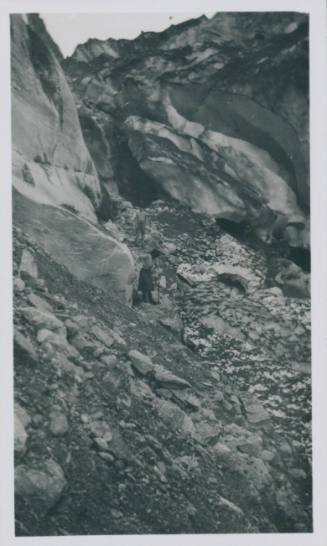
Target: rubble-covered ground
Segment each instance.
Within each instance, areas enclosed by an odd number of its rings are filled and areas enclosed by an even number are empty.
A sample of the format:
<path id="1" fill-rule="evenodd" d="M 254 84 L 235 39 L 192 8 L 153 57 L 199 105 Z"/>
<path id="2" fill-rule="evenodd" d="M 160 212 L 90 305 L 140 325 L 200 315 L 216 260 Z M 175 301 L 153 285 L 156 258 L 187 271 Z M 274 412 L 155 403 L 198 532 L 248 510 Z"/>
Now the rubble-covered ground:
<path id="1" fill-rule="evenodd" d="M 217 372 L 222 371 L 243 391 L 255 393 L 274 419 L 275 430 L 285 433 L 292 441 L 303 461 L 310 461 L 311 447 L 311 370 L 310 337 L 311 333 L 310 300 L 284 297 L 278 286 L 267 288 L 268 269 L 272 266 L 272 250 L 264 247 L 254 248 L 237 240 L 217 227 L 208 225 L 199 217 L 196 226 L 190 225 L 189 214 L 180 208 L 171 210 L 167 205 L 162 204 L 153 211 L 154 224 L 164 218 L 168 232 L 177 248 L 172 261 L 182 275 L 194 284 L 190 289 L 186 284 L 178 298 L 185 327 L 185 336 L 189 344 L 211 363 L 212 369 Z M 229 286 L 220 281 L 219 272 L 231 272 L 248 286 L 248 294 L 243 294 L 242 285 Z"/>
<path id="2" fill-rule="evenodd" d="M 268 259 L 264 248 L 242 244 L 202 216 L 160 202 L 147 209 L 148 222 L 145 246 L 136 246 L 132 207 L 106 228 L 128 243 L 136 259 L 146 253 L 158 237 L 164 253 L 157 268 L 155 297 L 159 297 L 160 305 L 140 304 L 132 308 L 117 301 L 111 291 L 100 290 L 74 278 L 19 229 L 14 229 L 15 343 L 15 448 L 16 534 L 23 536 L 43 535 L 151 533 L 305 532 L 311 530 L 310 399 L 309 301 L 282 297 L 280 289 L 265 288 Z"/>

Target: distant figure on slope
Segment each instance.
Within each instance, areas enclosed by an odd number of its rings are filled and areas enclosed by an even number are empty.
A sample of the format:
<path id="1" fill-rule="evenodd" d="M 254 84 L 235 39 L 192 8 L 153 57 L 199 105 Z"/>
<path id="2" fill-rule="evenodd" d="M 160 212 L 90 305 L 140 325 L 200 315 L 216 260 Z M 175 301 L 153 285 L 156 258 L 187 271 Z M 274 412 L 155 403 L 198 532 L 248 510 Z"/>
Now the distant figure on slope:
<path id="1" fill-rule="evenodd" d="M 137 245 L 141 243 L 142 245 L 144 244 L 145 236 L 146 216 L 144 211 L 140 209 L 136 212 L 135 220 L 136 238 L 136 243 Z"/>
<path id="2" fill-rule="evenodd" d="M 164 253 L 162 249 L 162 243 L 159 236 L 157 234 L 156 236 L 152 236 L 152 240 L 150 242 L 150 249 L 151 247 L 150 254 L 152 258 L 153 262 L 153 264 L 157 267 L 159 267 L 160 262 L 160 258 L 164 255 Z"/>
<path id="3" fill-rule="evenodd" d="M 147 255 L 144 259 L 143 265 L 140 271 L 138 285 L 138 291 L 142 292 L 143 302 L 148 302 L 154 304 L 158 303 L 153 299 L 152 292 L 154 289 L 153 277 L 152 272 L 152 260 L 150 255 Z"/>

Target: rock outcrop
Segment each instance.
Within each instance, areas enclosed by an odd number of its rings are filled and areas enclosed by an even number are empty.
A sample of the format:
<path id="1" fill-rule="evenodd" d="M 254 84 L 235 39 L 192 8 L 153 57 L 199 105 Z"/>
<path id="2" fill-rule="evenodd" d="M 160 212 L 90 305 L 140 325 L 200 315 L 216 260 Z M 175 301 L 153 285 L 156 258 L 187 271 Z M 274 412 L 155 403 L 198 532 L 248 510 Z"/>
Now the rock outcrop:
<path id="1" fill-rule="evenodd" d="M 85 145 L 72 95 L 51 42 L 40 18 L 36 15 L 23 16 L 15 15 L 11 17 L 12 55 L 12 133 L 13 155 L 13 179 L 15 187 L 26 196 L 39 202 L 60 205 L 68 205 L 78 210 L 85 216 L 94 219 L 94 206 L 100 201 L 100 188 L 97 173 L 89 153 Z M 39 27 L 43 28 L 42 34 Z"/>
<path id="2" fill-rule="evenodd" d="M 86 281 L 93 285 L 103 289 L 113 291 L 118 298 L 131 302 L 134 277 L 134 260 L 127 246 L 102 231 L 86 219 L 79 218 L 72 212 L 53 206 L 35 202 L 14 191 L 14 212 L 15 224 L 33 237 L 46 251 L 50 253 L 54 260 L 62 264 L 78 279 Z"/>
<path id="3" fill-rule="evenodd" d="M 98 286 L 112 288 L 120 298 L 131 300 L 131 285 L 133 274 L 133 259 L 127 248 L 115 239 L 99 231 L 92 223 L 97 223 L 96 211 L 101 201 L 101 190 L 98 175 L 83 137 L 73 97 L 60 65 L 61 55 L 49 36 L 41 19 L 36 15 L 13 15 L 11 20 L 12 54 L 12 117 L 14 208 L 14 221 L 32 235 L 52 254 L 53 258 L 66 266 L 73 274 Z"/>
<path id="4" fill-rule="evenodd" d="M 143 33 L 133 41 L 120 40 L 90 41 L 78 47 L 72 57 L 64 61 L 63 65 L 76 96 L 85 138 L 103 183 L 109 192 L 118 190 L 134 201 L 141 200 L 146 193 L 149 199 L 162 191 L 194 210 L 237 222 L 244 221 L 257 226 L 259 237 L 266 237 L 275 213 L 283 213 L 294 228 L 290 236 L 290 242 L 296 239 L 296 246 L 302 245 L 307 231 L 307 215 L 309 204 L 308 151 L 308 32 L 306 15 L 297 14 L 226 14 L 218 14 L 209 20 L 203 17 L 172 27 L 161 33 Z"/>

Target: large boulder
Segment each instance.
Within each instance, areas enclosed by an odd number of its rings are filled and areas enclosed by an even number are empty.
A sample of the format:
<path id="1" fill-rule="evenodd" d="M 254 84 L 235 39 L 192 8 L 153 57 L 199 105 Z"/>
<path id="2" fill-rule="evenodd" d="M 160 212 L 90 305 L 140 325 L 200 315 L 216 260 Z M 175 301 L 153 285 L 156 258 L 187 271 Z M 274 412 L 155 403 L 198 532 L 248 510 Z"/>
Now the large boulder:
<path id="1" fill-rule="evenodd" d="M 66 485 L 66 480 L 62 468 L 52 459 L 45 460 L 37 467 L 30 467 L 26 465 L 18 465 L 15 469 L 15 494 L 30 503 L 41 503 L 41 509 L 45 512 L 50 509 L 61 496 Z"/>
<path id="2" fill-rule="evenodd" d="M 65 266 L 77 279 L 82 280 L 107 291 L 126 301 L 131 301 L 132 293 L 132 285 L 134 277 L 134 260 L 127 246 L 101 231 L 94 225 L 88 221 L 66 210 L 35 202 L 22 196 L 18 192 L 14 192 L 14 216 L 16 224 L 33 237 L 40 247 L 50 254 L 55 261 Z"/>

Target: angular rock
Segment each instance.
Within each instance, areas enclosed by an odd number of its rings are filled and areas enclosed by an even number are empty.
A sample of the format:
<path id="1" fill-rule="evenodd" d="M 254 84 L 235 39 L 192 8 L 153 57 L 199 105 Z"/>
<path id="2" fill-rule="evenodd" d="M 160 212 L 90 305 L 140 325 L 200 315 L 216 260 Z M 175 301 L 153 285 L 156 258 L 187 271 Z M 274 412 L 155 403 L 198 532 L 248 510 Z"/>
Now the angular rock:
<path id="1" fill-rule="evenodd" d="M 218 500 L 219 505 L 223 508 L 227 509 L 238 516 L 244 516 L 244 514 L 243 510 L 234 503 L 227 499 L 219 495 L 217 500 Z"/>
<path id="2" fill-rule="evenodd" d="M 181 390 L 171 389 L 166 392 L 170 393 L 170 397 L 172 395 L 182 402 L 187 406 L 188 406 L 194 410 L 200 409 L 201 405 L 201 401 L 193 394 L 184 390 Z M 161 390 L 165 390 L 167 389 L 163 389 Z"/>
<path id="3" fill-rule="evenodd" d="M 55 408 L 50 414 L 50 419 L 49 428 L 51 433 L 55 436 L 61 436 L 65 435 L 68 431 L 69 429 L 69 425 L 68 420 L 66 416 L 60 409 L 61 408 Z"/>
<path id="4" fill-rule="evenodd" d="M 262 439 L 260 438 L 261 441 L 258 441 L 257 437 L 252 436 L 247 439 L 247 440 L 239 442 L 238 445 L 238 449 L 247 454 L 255 456 L 255 455 L 259 456 L 262 450 Z"/>
<path id="5" fill-rule="evenodd" d="M 113 518 L 117 519 L 125 517 L 124 516 L 124 514 L 120 511 L 116 509 L 111 509 L 110 512 Z"/>
<path id="6" fill-rule="evenodd" d="M 107 443 L 112 441 L 113 437 L 112 431 L 108 430 L 104 433 L 103 438 L 103 440 L 107 442 Z"/>
<path id="7" fill-rule="evenodd" d="M 221 402 L 224 400 L 224 395 L 222 391 L 216 390 L 214 394 L 215 398 L 216 401 Z"/>
<path id="8" fill-rule="evenodd" d="M 114 341 L 114 339 L 108 331 L 107 332 L 103 329 L 96 325 L 95 325 L 91 327 L 90 332 L 90 333 L 94 335 L 98 341 L 102 342 L 105 346 L 109 348 L 113 345 Z"/>
<path id="9" fill-rule="evenodd" d="M 100 420 L 102 421 L 95 421 L 90 424 L 90 430 L 91 434 L 95 437 L 102 438 L 106 437 L 108 439 L 105 441 L 110 441 L 109 438 L 112 439 L 112 432 L 109 424 L 104 421 Z"/>
<path id="10" fill-rule="evenodd" d="M 283 297 L 283 293 L 280 287 L 274 286 L 276 287 L 273 287 L 258 291 L 258 296 L 261 298 L 269 297 L 272 296 L 278 298 Z"/>
<path id="11" fill-rule="evenodd" d="M 186 436 L 196 437 L 195 436 L 195 429 L 194 424 L 191 417 L 190 416 L 186 414 L 183 421 L 181 428 L 182 433 Z"/>
<path id="12" fill-rule="evenodd" d="M 75 335 L 79 332 L 79 326 L 77 323 L 70 319 L 66 319 L 64 323 L 67 330 L 67 334 L 69 337 L 73 337 Z"/>
<path id="13" fill-rule="evenodd" d="M 104 357 L 104 353 L 108 352 L 107 351 L 106 349 L 103 345 L 99 345 L 94 351 L 93 355 L 95 359 L 97 359 L 103 355 Z"/>
<path id="14" fill-rule="evenodd" d="M 73 322 L 77 324 L 80 332 L 87 332 L 89 329 L 91 325 L 91 322 L 89 317 L 84 315 L 76 315 L 78 316 L 74 316 Z"/>
<path id="15" fill-rule="evenodd" d="M 111 330 L 110 332 L 112 336 L 113 337 L 116 344 L 122 347 L 126 347 L 127 345 L 126 341 L 123 339 L 121 335 L 114 330 Z"/>
<path id="16" fill-rule="evenodd" d="M 195 507 L 192 503 L 188 502 L 185 508 L 187 514 L 190 519 L 191 517 L 191 519 L 195 517 L 197 513 L 197 509 Z"/>
<path id="17" fill-rule="evenodd" d="M 156 382 L 167 387 L 184 388 L 192 387 L 189 382 L 177 376 L 168 370 L 161 366 L 155 364 L 154 371 L 154 378 Z"/>
<path id="18" fill-rule="evenodd" d="M 131 350 L 128 354 L 132 364 L 132 367 L 137 370 L 137 372 L 144 376 L 154 373 L 155 367 L 150 358 L 146 355 L 142 353 L 137 350 Z"/>
<path id="19" fill-rule="evenodd" d="M 311 364 L 307 362 L 299 362 L 293 361 L 295 362 L 291 362 L 291 366 L 294 371 L 298 374 L 309 375 L 311 374 Z"/>
<path id="20" fill-rule="evenodd" d="M 100 357 L 100 360 L 109 367 L 114 367 L 117 365 L 118 361 L 117 357 L 115 355 L 111 355 L 105 354 Z"/>
<path id="21" fill-rule="evenodd" d="M 173 396 L 172 392 L 167 389 L 158 387 L 160 388 L 156 388 L 156 394 L 160 397 L 167 399 L 171 399 Z"/>
<path id="22" fill-rule="evenodd" d="M 20 274 L 23 278 L 30 279 L 30 278 L 34 279 L 38 279 L 38 270 L 36 261 L 34 253 L 30 250 L 24 248 L 22 255 L 19 270 Z"/>
<path id="23" fill-rule="evenodd" d="M 22 314 L 27 321 L 38 329 L 44 328 L 55 332 L 60 334 L 64 336 L 66 335 L 66 329 L 64 325 L 53 313 L 49 312 L 42 311 L 33 307 L 26 307 L 21 309 Z"/>
<path id="24" fill-rule="evenodd" d="M 66 485 L 66 480 L 62 469 L 54 460 L 50 459 L 46 461 L 42 460 L 39 468 L 32 468 L 26 465 L 20 465 L 15 468 L 15 494 L 20 497 L 36 499 L 42 502 L 42 507 L 45 511 L 51 508 L 60 497 Z"/>
<path id="25" fill-rule="evenodd" d="M 184 325 L 181 319 L 178 315 L 173 316 L 175 317 L 164 317 L 159 319 L 160 324 L 161 324 L 166 328 L 172 332 L 178 335 L 182 333 Z"/>
<path id="26" fill-rule="evenodd" d="M 175 254 L 177 250 L 177 248 L 175 244 L 167 241 L 166 243 L 165 241 L 163 247 L 165 254 L 169 255 L 171 254 Z"/>
<path id="27" fill-rule="evenodd" d="M 14 279 L 14 291 L 18 293 L 22 292 L 24 291 L 26 286 L 24 280 L 18 277 Z"/>
<path id="28" fill-rule="evenodd" d="M 241 474 L 260 491 L 271 486 L 273 479 L 270 469 L 265 462 L 258 458 L 253 456 L 249 457 L 248 455 L 239 452 L 236 454 L 234 454 L 232 461 L 233 461 L 233 465 L 237 472 Z"/>
<path id="29" fill-rule="evenodd" d="M 290 468 L 288 472 L 292 478 L 293 478 L 297 480 L 303 480 L 307 479 L 307 474 L 303 469 L 297 468 Z"/>
<path id="30" fill-rule="evenodd" d="M 211 314 L 201 319 L 201 324 L 206 327 L 212 329 L 221 336 L 225 336 L 226 335 L 239 340 L 244 340 L 244 336 L 240 329 L 235 327 L 230 326 L 228 322 L 220 317 Z"/>
<path id="31" fill-rule="evenodd" d="M 31 422 L 31 419 L 27 411 L 17 402 L 15 402 L 14 407 L 14 411 L 15 415 L 17 415 L 19 419 L 25 427 L 28 427 Z"/>
<path id="32" fill-rule="evenodd" d="M 269 463 L 273 461 L 276 457 L 276 453 L 272 451 L 268 450 L 263 450 L 261 454 L 262 459 L 267 462 Z"/>
<path id="33" fill-rule="evenodd" d="M 123 437 L 118 429 L 112 429 L 112 438 L 108 445 L 108 450 L 118 459 L 124 462 L 130 462 L 133 457 L 130 449 Z"/>
<path id="34" fill-rule="evenodd" d="M 43 328 L 37 331 L 37 340 L 40 344 L 49 343 L 54 346 L 56 347 L 64 350 L 67 346 L 67 341 L 65 337 L 56 333 L 45 328 Z"/>
<path id="35" fill-rule="evenodd" d="M 101 451 L 108 451 L 108 445 L 107 441 L 103 438 L 95 437 L 94 440 L 93 440 L 97 448 Z"/>
<path id="36" fill-rule="evenodd" d="M 28 436 L 26 431 L 24 425 L 18 415 L 15 412 L 14 421 L 14 447 L 15 453 L 21 453 L 25 451 L 26 444 Z"/>
<path id="37" fill-rule="evenodd" d="M 270 420 L 270 416 L 268 412 L 261 403 L 258 399 L 253 396 L 241 395 L 240 397 L 243 403 L 247 418 L 249 422 L 254 425 L 257 425 L 265 423 Z"/>
<path id="38" fill-rule="evenodd" d="M 217 423 L 210 423 L 203 421 L 199 421 L 201 422 L 196 423 L 196 437 L 199 442 L 204 445 L 212 443 L 218 439 L 222 432 L 222 428 L 221 424 Z"/>
<path id="39" fill-rule="evenodd" d="M 195 436 L 195 428 L 192 419 L 183 411 L 175 404 L 167 400 L 157 399 L 155 402 L 159 417 L 173 430 L 180 430 L 186 435 Z"/>
<path id="40" fill-rule="evenodd" d="M 109 463 L 113 463 L 115 459 L 114 458 L 112 455 L 106 452 L 99 451 L 101 452 L 98 453 L 100 457 L 104 460 Z"/>
<path id="41" fill-rule="evenodd" d="M 232 451 L 228 446 L 221 442 L 217 442 L 212 448 L 215 453 L 219 458 L 228 460 L 231 456 L 232 455 Z"/>
<path id="42" fill-rule="evenodd" d="M 279 451 L 285 456 L 287 457 L 291 457 L 293 453 L 292 447 L 291 447 L 290 443 L 286 440 L 281 440 L 278 444 Z"/>
<path id="43" fill-rule="evenodd" d="M 56 355 L 56 359 L 61 370 L 69 375 L 83 379 L 85 374 L 84 370 L 70 361 L 65 354 L 61 353 L 60 353 Z"/>
<path id="44" fill-rule="evenodd" d="M 38 361 L 38 356 L 36 351 L 30 339 L 25 336 L 17 330 L 15 330 L 14 337 L 14 355 L 15 359 L 19 357 L 25 359 L 30 364 L 34 364 Z"/>
<path id="45" fill-rule="evenodd" d="M 42 298 L 36 294 L 33 293 L 28 296 L 28 301 L 35 307 L 41 310 L 42 311 L 52 313 L 53 311 L 52 306 L 43 298 Z"/>
<path id="46" fill-rule="evenodd" d="M 175 459 L 176 464 L 181 464 L 187 468 L 187 470 L 194 470 L 199 468 L 199 464 L 198 461 L 195 456 L 184 455 Z"/>
<path id="47" fill-rule="evenodd" d="M 83 351 L 94 352 L 95 348 L 96 348 L 95 344 L 91 341 L 87 339 L 88 338 L 81 334 L 77 334 L 70 340 L 70 344 L 74 347 L 79 351 Z"/>
<path id="48" fill-rule="evenodd" d="M 137 399 L 141 400 L 141 401 L 154 399 L 155 396 L 149 385 L 144 381 L 140 380 L 134 380 L 130 382 L 130 384 L 131 394 Z"/>
<path id="49" fill-rule="evenodd" d="M 226 411 L 231 412 L 233 409 L 233 405 L 225 399 L 222 402 L 223 407 Z"/>

